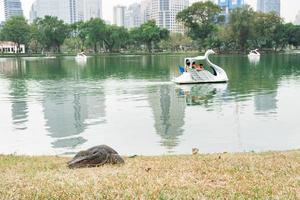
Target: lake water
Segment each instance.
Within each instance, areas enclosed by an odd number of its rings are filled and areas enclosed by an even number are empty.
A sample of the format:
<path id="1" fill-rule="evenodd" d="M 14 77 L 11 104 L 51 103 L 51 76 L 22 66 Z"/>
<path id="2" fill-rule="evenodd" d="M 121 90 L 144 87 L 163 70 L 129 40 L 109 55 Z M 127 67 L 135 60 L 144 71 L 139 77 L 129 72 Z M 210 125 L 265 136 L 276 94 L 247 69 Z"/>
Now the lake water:
<path id="1" fill-rule="evenodd" d="M 225 69 L 230 80 L 227 84 L 190 85 L 178 86 L 169 81 L 178 74 L 177 64 L 182 64 L 184 55 L 122 56 L 101 56 L 88 58 L 87 63 L 77 63 L 73 57 L 65 57 L 54 59 L 28 58 L 16 59 L 0 59 L 0 154 L 51 155 L 71 154 L 95 145 L 104 144 L 112 146 L 123 155 L 141 155 L 184 154 L 191 153 L 192 148 L 197 147 L 202 153 L 283 150 L 300 149 L 300 54 L 262 55 L 260 61 L 249 60 L 247 56 L 212 56 L 211 60 Z"/>

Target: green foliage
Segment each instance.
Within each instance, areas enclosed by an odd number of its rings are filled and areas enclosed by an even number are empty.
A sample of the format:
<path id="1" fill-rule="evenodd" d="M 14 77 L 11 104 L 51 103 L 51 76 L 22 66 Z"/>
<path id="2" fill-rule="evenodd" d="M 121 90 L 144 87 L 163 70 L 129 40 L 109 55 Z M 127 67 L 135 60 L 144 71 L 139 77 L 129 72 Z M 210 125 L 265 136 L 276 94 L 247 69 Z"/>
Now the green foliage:
<path id="1" fill-rule="evenodd" d="M 48 16 L 35 20 L 33 24 L 28 24 L 26 20 L 22 17 L 13 17 L 4 23 L 0 33 L 1 39 L 14 42 L 18 45 L 25 44 L 32 52 L 37 53 L 45 51 L 50 51 L 59 52 L 63 43 L 64 50 L 69 52 L 88 51 L 98 52 L 99 49 L 109 52 L 119 52 L 123 49 L 136 51 L 145 49 L 150 52 L 158 48 L 165 50 L 178 51 L 194 48 L 215 48 L 221 51 L 234 51 L 245 52 L 250 49 L 259 48 L 278 51 L 290 46 L 300 47 L 300 27 L 290 23 L 285 24 L 282 18 L 273 13 L 261 13 L 255 12 L 248 6 L 237 8 L 231 11 L 228 23 L 219 23 L 224 21 L 220 15 L 221 9 L 216 5 L 210 2 L 198 2 L 178 13 L 177 19 L 185 28 L 187 35 L 176 33 L 170 34 L 168 30 L 158 27 L 154 21 L 149 21 L 138 27 L 128 30 L 125 28 L 107 24 L 102 20 L 97 18 L 84 22 L 79 22 L 69 25 L 55 17 Z"/>
<path id="2" fill-rule="evenodd" d="M 156 21 L 151 20 L 143 24 L 138 28 L 134 29 L 131 31 L 133 38 L 133 40 L 135 40 L 139 42 L 139 44 L 145 44 L 149 52 L 151 52 L 154 46 L 158 46 L 157 45 L 160 41 L 168 39 L 169 35 L 169 31 L 167 29 L 163 29 L 157 26 L 155 22 Z"/>
<path id="3" fill-rule="evenodd" d="M 105 46 L 109 52 L 113 52 L 114 48 L 118 49 L 116 50 L 119 51 L 123 46 L 124 48 L 129 38 L 129 34 L 128 31 L 124 27 L 120 27 L 113 25 L 106 25 L 104 36 L 104 40 Z"/>
<path id="4" fill-rule="evenodd" d="M 278 28 L 282 25 L 283 21 L 283 19 L 279 17 L 276 13 L 255 13 L 254 19 L 253 32 L 253 36 L 255 41 L 255 45 L 258 47 L 267 48 L 272 48 L 274 45 L 275 35 L 278 30 Z"/>
<path id="5" fill-rule="evenodd" d="M 80 21 L 81 22 L 77 22 L 71 25 L 71 27 L 73 35 L 73 40 L 69 40 L 70 43 L 69 44 L 73 43 L 73 45 L 78 46 L 80 46 L 80 50 L 83 51 L 84 51 L 85 46 L 87 41 L 89 32 L 87 28 L 88 28 L 87 23 Z"/>
<path id="6" fill-rule="evenodd" d="M 163 40 L 160 44 L 160 46 L 163 50 L 164 49 L 172 51 L 177 51 L 184 50 L 193 46 L 193 42 L 192 39 L 185 35 L 180 33 L 171 33 L 169 38 L 167 40 Z"/>
<path id="7" fill-rule="evenodd" d="M 218 17 L 221 11 L 220 7 L 216 5 L 209 1 L 207 2 L 198 2 L 178 13 L 177 18 L 178 21 L 183 23 L 184 26 L 188 28 L 187 30 L 188 36 L 190 36 L 193 40 L 198 41 L 200 48 L 202 47 L 206 48 L 208 46 L 206 45 L 205 44 L 205 40 L 209 39 L 212 35 L 212 33 L 216 31 L 216 24 L 218 21 Z"/>
<path id="8" fill-rule="evenodd" d="M 45 16 L 43 19 L 39 18 L 34 22 L 32 26 L 34 26 L 33 30 L 36 31 L 33 35 L 35 40 L 36 40 L 44 47 L 48 50 L 52 50 L 60 52 L 60 47 L 64 42 L 66 38 L 70 35 L 70 27 L 61 20 L 60 20 L 56 17 L 49 16 Z"/>
<path id="9" fill-rule="evenodd" d="M 231 30 L 232 36 L 235 40 L 236 44 L 240 51 L 245 51 L 249 44 L 248 42 L 253 38 L 254 26 L 254 19 L 255 13 L 251 7 L 247 5 L 248 6 L 240 7 L 242 8 L 237 8 L 231 11 L 229 19 L 229 23 L 228 25 Z"/>
<path id="10" fill-rule="evenodd" d="M 1 38 L 4 40 L 15 42 L 17 45 L 18 51 L 19 53 L 20 44 L 25 44 L 26 46 L 29 42 L 30 38 L 30 27 L 24 17 L 16 16 L 11 18 L 5 22 L 1 31 Z"/>
<path id="11" fill-rule="evenodd" d="M 299 47 L 300 45 L 300 25 L 294 25 L 290 23 L 287 24 L 286 23 L 284 28 L 287 38 L 287 40 L 288 44 L 292 45 L 296 47 Z"/>
<path id="12" fill-rule="evenodd" d="M 84 37 L 83 35 L 85 35 L 86 38 L 89 45 L 93 46 L 95 52 L 99 51 L 98 50 L 97 46 L 104 42 L 104 38 L 106 25 L 105 25 L 104 21 L 98 18 L 93 18 L 95 19 L 90 19 L 89 21 L 85 22 L 85 25 L 83 25 L 81 30 L 83 31 L 82 35 L 82 37 Z"/>

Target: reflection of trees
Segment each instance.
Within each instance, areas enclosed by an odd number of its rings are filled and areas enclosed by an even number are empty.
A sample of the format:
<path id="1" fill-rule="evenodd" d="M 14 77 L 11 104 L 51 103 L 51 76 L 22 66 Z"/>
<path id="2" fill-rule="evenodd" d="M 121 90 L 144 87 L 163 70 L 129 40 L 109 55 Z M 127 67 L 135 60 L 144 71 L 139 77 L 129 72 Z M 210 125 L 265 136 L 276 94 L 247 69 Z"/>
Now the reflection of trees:
<path id="1" fill-rule="evenodd" d="M 255 66 L 248 63 L 247 57 L 239 56 L 241 57 L 233 56 L 224 56 L 215 58 L 216 63 L 224 67 L 230 78 L 229 85 L 229 90 L 231 94 L 236 95 L 236 99 L 243 98 L 244 94 L 248 95 L 253 94 L 254 98 L 256 110 L 260 112 L 276 112 L 277 107 L 276 103 L 277 103 L 276 99 L 278 86 L 281 79 L 283 75 L 292 75 L 296 74 L 299 70 L 299 62 L 296 55 L 263 54 L 260 59 L 259 63 Z"/>
<path id="2" fill-rule="evenodd" d="M 185 106 L 184 99 L 177 96 L 173 88 L 169 85 L 163 85 L 158 88 L 153 88 L 151 93 L 149 95 L 149 101 L 153 111 L 155 122 L 155 126 L 156 132 L 160 135 L 162 139 L 161 144 L 169 149 L 170 151 L 178 145 L 178 138 L 183 132 L 182 128 L 184 124 Z"/>
<path id="3" fill-rule="evenodd" d="M 10 92 L 9 94 L 11 98 L 12 108 L 12 115 L 13 123 L 16 129 L 18 129 L 22 130 L 27 128 L 26 125 L 27 120 L 28 122 L 28 109 L 27 100 L 28 90 L 26 81 L 23 77 L 26 73 L 26 63 L 21 61 L 20 59 L 5 59 L 0 61 L 0 72 L 10 77 Z"/>

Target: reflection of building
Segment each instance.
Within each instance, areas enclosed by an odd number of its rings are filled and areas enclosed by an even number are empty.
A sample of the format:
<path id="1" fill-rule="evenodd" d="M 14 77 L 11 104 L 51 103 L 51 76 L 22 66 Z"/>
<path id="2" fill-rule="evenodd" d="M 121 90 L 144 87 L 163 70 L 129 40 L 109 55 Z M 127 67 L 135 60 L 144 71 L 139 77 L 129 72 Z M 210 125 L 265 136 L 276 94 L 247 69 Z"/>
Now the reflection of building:
<path id="1" fill-rule="evenodd" d="M 114 24 L 118 26 L 125 26 L 125 13 L 126 7 L 124 6 L 117 5 L 119 6 L 115 6 L 113 9 L 113 24 Z"/>
<path id="2" fill-rule="evenodd" d="M 0 53 L 17 53 L 18 49 L 17 44 L 13 42 L 7 41 L 0 41 Z M 21 44 L 19 49 L 19 53 L 25 53 L 25 45 L 23 44 Z"/>
<path id="3" fill-rule="evenodd" d="M 4 6 L 5 16 L 5 20 L 8 20 L 10 17 L 15 16 L 23 16 L 23 14 L 22 5 L 20 0 L 4 0 Z"/>
<path id="4" fill-rule="evenodd" d="M 11 82 L 10 89 L 11 91 L 10 95 L 12 99 L 12 115 L 13 123 L 16 129 L 18 129 L 22 130 L 27 129 L 26 123 L 28 120 L 28 114 L 27 95 L 27 90 L 28 92 L 26 81 L 23 79 L 13 79 Z"/>
<path id="5" fill-rule="evenodd" d="M 190 4 L 188 0 L 152 0 L 151 9 L 151 19 L 155 20 L 157 25 L 162 28 L 165 28 L 172 32 L 183 32 L 184 30 L 183 26 L 179 23 L 176 20 L 176 15 Z"/>
<path id="6" fill-rule="evenodd" d="M 44 99 L 43 103 L 44 109 L 44 115 L 46 120 L 46 124 L 51 137 L 57 139 L 53 144 L 54 148 L 74 148 L 79 145 L 87 141 L 79 135 L 91 124 L 97 124 L 103 122 L 103 118 L 105 117 L 105 104 L 104 94 L 102 93 L 96 96 L 78 93 L 77 89 L 72 90 L 72 86 L 70 84 L 69 86 L 61 85 L 54 93 L 48 92 Z M 71 88 L 71 90 L 65 90 L 65 88 Z"/>
<path id="7" fill-rule="evenodd" d="M 149 97 L 149 101 L 153 111 L 155 122 L 155 127 L 157 134 L 161 136 L 162 140 L 161 144 L 171 150 L 178 145 L 178 138 L 183 132 L 182 128 L 184 124 L 185 108 L 185 103 L 184 98 L 177 97 L 175 90 L 169 85 L 163 85 L 159 87 L 155 93 L 151 93 Z"/>
<path id="8" fill-rule="evenodd" d="M 261 112 L 274 112 L 275 114 L 277 107 L 277 101 L 276 96 L 277 98 L 277 94 L 276 92 L 272 92 L 274 93 L 260 94 L 256 95 L 254 100 L 255 104 L 256 111 Z"/>
<path id="9" fill-rule="evenodd" d="M 279 17 L 280 15 L 280 9 L 281 5 L 280 4 L 280 0 L 258 0 L 257 5 L 257 11 L 264 12 L 264 13 L 275 12 Z"/>
<path id="10" fill-rule="evenodd" d="M 218 4 L 221 8 L 222 10 L 221 15 L 223 15 L 224 16 L 226 21 L 228 21 L 228 19 L 230 11 L 236 8 L 241 7 L 244 5 L 244 0 L 218 0 Z"/>

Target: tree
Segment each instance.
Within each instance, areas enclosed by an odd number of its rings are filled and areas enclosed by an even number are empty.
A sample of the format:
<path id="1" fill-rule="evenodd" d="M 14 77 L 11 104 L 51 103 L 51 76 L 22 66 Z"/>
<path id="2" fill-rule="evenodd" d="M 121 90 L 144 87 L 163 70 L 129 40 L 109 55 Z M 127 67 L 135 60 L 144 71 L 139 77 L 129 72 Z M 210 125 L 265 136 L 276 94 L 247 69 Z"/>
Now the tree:
<path id="1" fill-rule="evenodd" d="M 290 23 L 286 24 L 285 25 L 286 34 L 287 38 L 287 41 L 289 45 L 294 45 L 292 46 L 296 47 L 300 46 L 300 25 L 294 25 Z"/>
<path id="2" fill-rule="evenodd" d="M 109 52 L 113 52 L 114 47 L 115 48 L 118 49 L 119 52 L 120 48 L 125 47 L 125 46 L 128 41 L 129 35 L 127 29 L 123 28 L 125 27 L 120 27 L 113 25 L 106 25 L 104 37 L 104 41 L 105 45 Z"/>
<path id="3" fill-rule="evenodd" d="M 99 51 L 98 50 L 97 46 L 103 42 L 104 40 L 105 30 L 106 26 L 103 20 L 102 20 L 98 18 L 93 18 L 86 22 L 86 23 L 84 27 L 84 31 L 86 31 L 87 37 L 87 42 L 91 45 L 93 46 L 95 52 Z"/>
<path id="4" fill-rule="evenodd" d="M 81 22 L 77 22 L 71 25 L 73 40 L 68 42 L 74 43 L 79 46 L 81 51 L 84 51 L 88 37 L 88 27 L 86 22 L 80 21 Z"/>
<path id="5" fill-rule="evenodd" d="M 255 47 L 273 48 L 276 31 L 278 31 L 278 27 L 282 25 L 283 23 L 283 19 L 274 12 L 270 12 L 272 13 L 255 13 L 253 30 L 253 35 L 255 43 Z"/>
<path id="6" fill-rule="evenodd" d="M 134 39 L 137 40 L 141 44 L 145 44 L 149 52 L 151 52 L 154 46 L 158 46 L 157 45 L 160 41 L 168 39 L 169 35 L 169 31 L 167 29 L 163 29 L 157 26 L 155 22 L 156 21 L 150 20 L 149 21 L 143 24 L 138 28 L 132 30 L 131 32 L 134 36 L 133 40 Z"/>
<path id="7" fill-rule="evenodd" d="M 183 50 L 192 46 L 193 44 L 192 39 L 187 36 L 183 34 L 179 33 L 171 33 L 169 38 L 167 40 L 163 40 L 160 44 L 160 45 L 163 49 L 167 49 L 172 51 L 176 51 Z"/>
<path id="8" fill-rule="evenodd" d="M 16 16 L 12 17 L 4 23 L 3 27 L 1 31 L 1 35 L 2 39 L 14 42 L 17 46 L 17 53 L 21 52 L 20 51 L 20 45 L 23 44 L 27 45 L 29 43 L 30 37 L 30 27 L 24 17 L 19 16 Z"/>
<path id="9" fill-rule="evenodd" d="M 232 36 L 235 40 L 240 51 L 244 52 L 249 44 L 248 42 L 252 39 L 254 28 L 254 20 L 255 13 L 251 7 L 247 5 L 240 8 L 233 9 L 230 14 L 229 19 L 229 26 L 233 35 Z"/>
<path id="10" fill-rule="evenodd" d="M 178 13 L 176 18 L 179 22 L 183 23 L 184 26 L 188 28 L 187 31 L 188 36 L 199 43 L 199 47 L 206 47 L 205 42 L 205 40 L 212 36 L 212 35 L 216 30 L 216 24 L 222 20 L 218 17 L 221 11 L 221 8 L 213 3 L 209 1 L 207 2 L 198 2 Z"/>
<path id="11" fill-rule="evenodd" d="M 37 40 L 48 50 L 53 50 L 59 52 L 60 52 L 60 48 L 62 44 L 63 44 L 65 40 L 70 34 L 70 27 L 61 20 L 60 20 L 56 17 L 49 16 L 45 16 L 45 18 L 40 18 L 36 19 L 33 25 L 34 27 L 35 25 L 38 32 Z"/>

